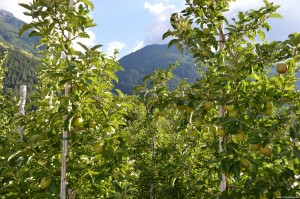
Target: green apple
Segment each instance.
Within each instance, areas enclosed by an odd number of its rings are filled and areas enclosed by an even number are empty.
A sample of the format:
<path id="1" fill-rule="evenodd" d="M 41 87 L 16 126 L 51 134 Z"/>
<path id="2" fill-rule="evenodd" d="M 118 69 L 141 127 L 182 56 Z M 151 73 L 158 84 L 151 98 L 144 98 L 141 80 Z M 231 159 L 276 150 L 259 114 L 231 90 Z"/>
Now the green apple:
<path id="1" fill-rule="evenodd" d="M 245 139 L 244 133 L 240 132 L 241 133 L 236 134 L 236 140 L 239 142 L 243 142 Z"/>
<path id="2" fill-rule="evenodd" d="M 267 102 L 265 106 L 267 110 L 268 109 L 273 109 L 273 105 L 272 102 Z"/>
<path id="3" fill-rule="evenodd" d="M 209 35 L 210 33 L 210 29 L 208 28 L 204 28 L 203 31 L 204 36 L 205 35 Z"/>
<path id="4" fill-rule="evenodd" d="M 191 132 L 192 136 L 194 137 L 198 137 L 199 135 L 199 131 L 195 129 L 194 128 Z"/>
<path id="5" fill-rule="evenodd" d="M 214 125 L 210 125 L 209 127 L 209 131 L 214 133 L 217 132 L 217 127 Z"/>
<path id="6" fill-rule="evenodd" d="M 91 128 L 95 129 L 96 127 L 96 122 L 94 121 L 90 121 L 89 124 L 89 128 Z"/>
<path id="7" fill-rule="evenodd" d="M 236 118 L 237 116 L 237 112 L 235 111 L 230 111 L 229 113 L 228 111 L 228 116 L 232 118 Z"/>
<path id="8" fill-rule="evenodd" d="M 212 102 L 210 101 L 205 101 L 203 104 L 203 108 L 206 110 L 210 110 L 212 107 Z"/>
<path id="9" fill-rule="evenodd" d="M 101 143 L 98 143 L 94 145 L 94 151 L 98 154 L 104 153 L 103 152 L 103 147 Z"/>
<path id="10" fill-rule="evenodd" d="M 259 151 L 260 149 L 260 144 L 251 144 L 250 146 L 253 151 Z"/>
<path id="11" fill-rule="evenodd" d="M 40 183 L 40 185 L 43 189 L 47 189 L 52 181 L 51 177 L 43 177 Z"/>
<path id="12" fill-rule="evenodd" d="M 221 128 L 217 130 L 218 136 L 220 137 L 224 137 L 226 134 L 225 130 Z"/>
<path id="13" fill-rule="evenodd" d="M 195 127 L 199 128 L 199 126 L 200 128 L 202 123 L 200 118 L 198 117 L 196 118 L 195 118 L 194 122 L 193 122 Z"/>
<path id="14" fill-rule="evenodd" d="M 74 122 L 72 123 L 75 128 L 80 128 L 84 126 L 84 122 L 82 118 L 80 117 L 76 118 L 72 121 Z"/>
<path id="15" fill-rule="evenodd" d="M 268 146 L 264 146 L 266 147 L 261 147 L 260 149 L 260 153 L 263 154 L 263 155 L 268 157 L 271 156 L 272 152 L 272 148 Z"/>
<path id="16" fill-rule="evenodd" d="M 163 117 L 166 115 L 166 111 L 164 110 L 160 111 L 157 113 L 158 116 Z"/>
<path id="17" fill-rule="evenodd" d="M 287 66 L 285 63 L 278 63 L 276 67 L 276 71 L 280 74 L 284 74 L 287 70 L 288 67 Z"/>
<path id="18" fill-rule="evenodd" d="M 79 84 L 79 89 L 83 92 L 88 92 L 89 91 L 87 87 L 86 86 L 81 84 L 80 86 Z"/>
<path id="19" fill-rule="evenodd" d="M 249 167 L 251 164 L 249 160 L 245 159 L 241 159 L 240 162 L 241 167 L 246 169 L 249 168 Z"/>
<path id="20" fill-rule="evenodd" d="M 230 112 L 234 110 L 234 105 L 224 105 L 224 110 Z"/>
<path id="21" fill-rule="evenodd" d="M 281 196 L 281 195 L 280 191 L 276 191 L 275 193 L 274 191 L 274 195 L 276 198 L 280 198 Z"/>
<path id="22" fill-rule="evenodd" d="M 271 116 L 273 113 L 273 109 L 266 109 L 264 113 L 266 116 Z"/>

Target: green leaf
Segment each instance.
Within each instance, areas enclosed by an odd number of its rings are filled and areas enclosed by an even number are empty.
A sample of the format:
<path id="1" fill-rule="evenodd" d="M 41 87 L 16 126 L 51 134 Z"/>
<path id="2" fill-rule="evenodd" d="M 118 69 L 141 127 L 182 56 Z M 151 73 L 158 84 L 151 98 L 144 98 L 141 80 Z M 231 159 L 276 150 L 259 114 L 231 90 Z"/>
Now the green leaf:
<path id="1" fill-rule="evenodd" d="M 300 150 L 298 148 L 294 147 L 293 152 L 295 156 L 296 157 L 300 159 Z"/>
<path id="2" fill-rule="evenodd" d="M 104 45 L 98 44 L 100 45 L 96 45 L 91 48 L 92 51 L 96 51 L 95 50 L 102 47 Z"/>
<path id="3" fill-rule="evenodd" d="M 105 71 L 105 72 L 107 75 L 118 83 L 118 78 L 116 74 L 110 71 L 106 70 Z"/>
<path id="4" fill-rule="evenodd" d="M 172 35 L 172 33 L 169 29 L 167 32 L 163 34 L 162 38 L 163 40 Z"/>
<path id="5" fill-rule="evenodd" d="M 265 34 L 262 30 L 258 30 L 258 32 L 259 36 L 262 41 L 265 41 Z"/>
<path id="6" fill-rule="evenodd" d="M 20 154 L 21 154 L 25 151 L 24 150 L 20 150 L 16 152 L 9 156 L 7 160 L 8 162 L 12 159 Z"/>
<path id="7" fill-rule="evenodd" d="M 169 48 L 173 45 L 179 43 L 179 40 L 178 39 L 174 39 L 170 41 L 168 45 L 168 49 Z"/>
<path id="8" fill-rule="evenodd" d="M 268 17 L 271 18 L 278 18 L 282 19 L 282 15 L 278 13 L 273 13 Z"/>
<path id="9" fill-rule="evenodd" d="M 21 3 L 19 3 L 19 5 L 26 9 L 31 10 L 32 10 L 31 6 L 27 4 Z"/>
<path id="10" fill-rule="evenodd" d="M 23 35 L 24 32 L 31 28 L 32 28 L 32 24 L 24 24 L 19 31 L 19 36 Z"/>
<path id="11" fill-rule="evenodd" d="M 40 36 L 42 35 L 40 33 L 36 31 L 32 31 L 29 35 L 29 37 Z"/>
<path id="12" fill-rule="evenodd" d="M 76 42 L 86 51 L 89 51 L 89 48 L 85 45 L 80 42 Z"/>

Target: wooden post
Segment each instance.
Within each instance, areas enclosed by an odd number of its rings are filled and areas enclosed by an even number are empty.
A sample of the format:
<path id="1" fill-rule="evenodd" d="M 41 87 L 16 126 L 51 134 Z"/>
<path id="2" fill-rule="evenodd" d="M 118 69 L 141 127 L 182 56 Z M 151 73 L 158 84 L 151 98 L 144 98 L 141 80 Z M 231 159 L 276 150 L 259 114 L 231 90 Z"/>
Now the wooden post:
<path id="1" fill-rule="evenodd" d="M 27 86 L 25 85 L 21 85 L 20 88 L 21 101 L 20 103 L 19 112 L 21 115 L 25 115 L 25 106 L 26 102 L 27 90 Z M 23 127 L 22 126 L 18 126 L 18 130 L 19 136 L 21 136 Z"/>
<path id="2" fill-rule="evenodd" d="M 63 141 L 62 150 L 62 158 L 61 175 L 61 184 L 60 199 L 66 199 L 66 179 L 67 163 L 68 145 L 69 131 L 65 129 L 63 129 L 63 134 L 62 139 L 63 137 L 62 143 Z M 69 91 L 70 93 L 71 86 L 69 82 L 68 81 L 65 85 L 65 95 L 68 95 Z M 69 3 L 70 8 L 73 8 L 74 6 L 74 0 L 70 0 Z M 67 116 L 66 114 L 63 118 L 63 122 L 67 120 Z M 69 31 L 68 35 L 68 39 L 72 38 L 71 37 L 71 33 Z"/>
<path id="3" fill-rule="evenodd" d="M 20 103 L 19 112 L 21 115 L 25 116 L 25 108 L 27 92 L 27 86 L 25 85 L 20 85 L 20 93 L 21 99 Z M 19 124 L 18 129 L 18 133 L 21 141 L 22 137 L 21 139 L 22 134 L 23 126 L 20 126 Z M 23 157 L 19 157 L 17 160 L 17 165 L 20 166 L 22 165 Z"/>
<path id="4" fill-rule="evenodd" d="M 222 34 L 224 29 L 224 21 L 221 25 L 220 30 L 221 30 L 219 38 L 220 38 L 219 49 L 221 52 L 224 48 L 225 43 L 224 38 Z M 222 192 L 226 190 L 227 186 L 227 179 L 225 174 L 223 172 L 220 186 L 220 191 Z M 222 146 L 222 143 L 226 141 L 226 134 L 225 137 L 219 137 L 219 153 L 223 152 L 224 150 Z M 224 117 L 224 105 L 220 105 L 219 114 L 221 118 Z M 225 93 L 223 89 L 222 89 L 221 94 L 223 97 L 224 93 Z"/>

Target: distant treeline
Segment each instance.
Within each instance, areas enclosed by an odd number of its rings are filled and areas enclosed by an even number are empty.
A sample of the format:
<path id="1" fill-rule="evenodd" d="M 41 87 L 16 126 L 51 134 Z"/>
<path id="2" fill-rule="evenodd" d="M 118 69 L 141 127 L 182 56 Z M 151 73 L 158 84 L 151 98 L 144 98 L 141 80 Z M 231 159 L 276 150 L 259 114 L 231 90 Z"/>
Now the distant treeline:
<path id="1" fill-rule="evenodd" d="M 5 47 L 0 46 L 0 55 L 3 55 L 7 51 L 8 55 L 4 63 L 4 66 L 6 69 L 4 80 L 3 85 L 4 83 L 4 93 L 10 92 L 8 91 L 12 89 L 14 90 L 18 90 L 20 85 L 25 84 L 27 85 L 28 89 L 29 92 L 33 90 L 35 86 L 33 85 L 38 83 L 37 82 L 37 78 L 38 60 L 33 57 L 28 56 L 16 50 L 9 49 L 3 48 Z"/>

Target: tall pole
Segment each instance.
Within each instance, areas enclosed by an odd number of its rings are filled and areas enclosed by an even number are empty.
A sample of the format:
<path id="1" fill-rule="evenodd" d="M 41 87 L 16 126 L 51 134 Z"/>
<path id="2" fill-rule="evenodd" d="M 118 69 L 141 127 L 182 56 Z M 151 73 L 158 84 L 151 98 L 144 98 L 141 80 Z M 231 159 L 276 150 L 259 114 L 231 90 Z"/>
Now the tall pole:
<path id="1" fill-rule="evenodd" d="M 25 85 L 20 85 L 20 92 L 21 100 L 19 109 L 19 113 L 24 116 L 25 116 L 25 108 L 27 92 L 27 86 Z M 18 132 L 20 139 L 21 139 L 23 127 L 24 126 L 20 126 L 19 124 L 18 128 Z M 18 167 L 22 165 L 23 157 L 19 157 L 17 160 Z"/>
<path id="2" fill-rule="evenodd" d="M 25 108 L 26 100 L 27 90 L 27 86 L 25 85 L 21 85 L 20 88 L 21 101 L 20 103 L 19 112 L 21 115 L 25 115 Z M 22 126 L 18 126 L 18 130 L 19 136 L 21 136 L 23 127 Z"/>
<path id="3" fill-rule="evenodd" d="M 62 157 L 61 176 L 61 184 L 60 199 L 66 199 L 66 177 L 67 163 L 68 145 L 69 131 L 65 129 L 63 129 L 63 137 L 62 143 L 63 141 L 62 150 Z M 65 85 L 65 95 L 67 95 L 69 93 L 71 88 L 71 85 L 68 81 Z M 74 6 L 74 0 L 69 0 L 69 4 L 70 8 L 73 8 Z M 63 121 L 66 121 L 68 118 L 66 114 L 63 118 Z M 68 39 L 72 38 L 71 37 L 71 33 L 69 31 L 68 33 Z M 67 56 L 66 58 L 68 58 Z"/>
<path id="4" fill-rule="evenodd" d="M 219 37 L 220 39 L 219 46 L 219 50 L 221 51 L 223 50 L 225 45 L 224 36 L 222 35 L 224 31 L 224 22 L 222 22 L 221 25 L 220 29 L 220 33 Z M 227 184 L 227 179 L 225 174 L 223 173 L 222 172 L 222 177 L 220 185 L 220 191 L 222 192 L 226 190 Z M 219 153 L 222 153 L 224 150 L 222 146 L 222 143 L 226 141 L 226 136 L 222 137 L 219 137 Z M 219 114 L 221 118 L 224 117 L 224 105 L 221 105 L 219 110 Z M 223 96 L 225 92 L 224 92 L 223 88 L 221 91 L 221 95 Z M 223 61 L 224 63 L 224 60 Z"/>

